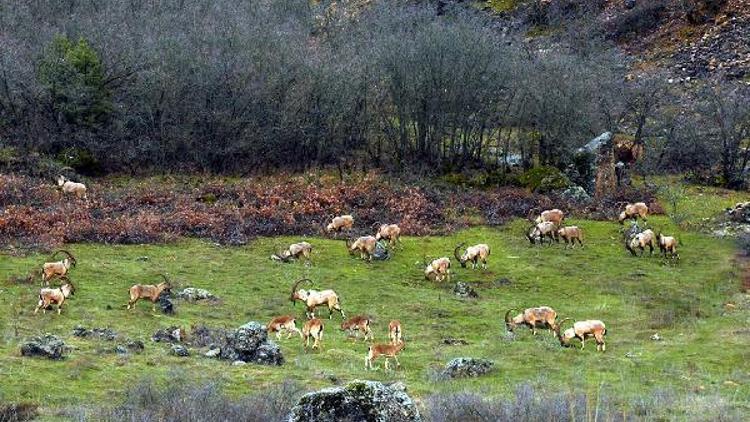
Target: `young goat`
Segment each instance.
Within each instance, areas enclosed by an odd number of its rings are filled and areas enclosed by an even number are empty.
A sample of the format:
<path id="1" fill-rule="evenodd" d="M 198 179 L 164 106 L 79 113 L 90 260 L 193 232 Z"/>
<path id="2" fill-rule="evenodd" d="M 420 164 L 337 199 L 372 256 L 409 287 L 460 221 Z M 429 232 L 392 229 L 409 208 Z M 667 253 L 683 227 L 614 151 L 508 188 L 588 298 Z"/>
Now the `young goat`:
<path id="1" fill-rule="evenodd" d="M 64 194 L 75 194 L 76 197 L 85 199 L 87 198 L 86 193 L 87 187 L 82 183 L 76 183 L 71 181 L 60 175 L 57 179 L 58 188 L 59 186 Z"/>
<path id="2" fill-rule="evenodd" d="M 564 218 L 564 213 L 560 210 L 555 208 L 555 209 L 543 211 L 539 216 L 534 219 L 534 222 L 538 224 L 544 222 L 551 222 L 558 226 L 563 222 Z"/>
<path id="3" fill-rule="evenodd" d="M 277 340 L 280 340 L 282 331 L 286 331 L 288 334 L 286 338 L 288 339 L 296 332 L 301 338 L 303 337 L 302 333 L 296 326 L 296 321 L 295 317 L 290 315 L 274 317 L 267 326 L 267 330 L 268 334 L 275 333 Z"/>
<path id="4" fill-rule="evenodd" d="M 620 214 L 618 218 L 619 224 L 624 224 L 625 219 L 632 219 L 637 220 L 638 217 L 645 221 L 648 215 L 649 211 L 648 206 L 643 202 L 638 202 L 636 203 L 630 203 L 626 204 L 625 208 Z"/>
<path id="5" fill-rule="evenodd" d="M 44 263 L 42 267 L 42 281 L 48 286 L 51 280 L 57 277 L 62 277 L 66 275 L 72 267 L 77 266 L 77 261 L 71 253 L 65 250 L 60 249 L 53 254 L 52 258 L 54 258 L 57 254 L 61 252 L 67 255 L 67 257 L 61 261 Z"/>
<path id="6" fill-rule="evenodd" d="M 312 245 L 305 241 L 297 243 L 291 244 L 286 250 L 278 252 L 272 255 L 271 258 L 278 261 L 287 262 L 304 257 L 307 262 L 310 262 L 311 258 Z"/>
<path id="7" fill-rule="evenodd" d="M 390 247 L 395 247 L 396 245 L 401 243 L 400 236 L 401 231 L 400 227 L 396 224 L 382 224 L 376 223 L 375 227 L 379 227 L 375 236 L 376 240 L 384 239 L 388 240 Z"/>
<path id="8" fill-rule="evenodd" d="M 424 262 L 426 266 L 424 272 L 425 278 L 431 281 L 435 281 L 440 282 L 446 279 L 450 282 L 450 268 L 451 264 L 450 259 L 446 257 L 442 257 L 434 260 L 428 264 L 429 263 Z"/>
<path id="9" fill-rule="evenodd" d="M 582 246 L 583 232 L 579 227 L 575 226 L 566 226 L 568 227 L 563 227 L 557 230 L 558 238 L 562 238 L 565 242 L 566 248 L 570 245 L 571 248 L 573 248 L 577 240 L 581 247 Z"/>
<path id="10" fill-rule="evenodd" d="M 385 369 L 389 370 L 389 358 L 392 358 L 396 361 L 397 367 L 400 367 L 400 363 L 398 360 L 397 355 L 405 348 L 405 344 L 402 340 L 394 344 L 377 344 L 369 346 L 365 361 L 365 369 L 374 369 L 372 363 L 372 362 L 382 355 L 385 359 Z"/>
<path id="11" fill-rule="evenodd" d="M 329 233 L 334 232 L 339 232 L 344 229 L 349 230 L 353 228 L 354 221 L 353 216 L 349 215 L 341 215 L 333 218 L 331 222 L 327 225 L 326 230 Z"/>
<path id="12" fill-rule="evenodd" d="M 466 266 L 467 262 L 472 261 L 472 269 L 476 269 L 479 261 L 481 261 L 483 269 L 487 269 L 487 259 L 490 254 L 490 247 L 486 244 L 478 244 L 467 248 L 463 254 L 459 255 L 459 249 L 466 244 L 461 242 L 454 250 L 454 255 L 464 269 Z"/>
<path id="13" fill-rule="evenodd" d="M 542 222 L 537 224 L 528 230 L 526 235 L 532 245 L 535 244 L 537 239 L 543 246 L 545 237 L 550 238 L 550 246 L 556 239 L 556 225 L 552 222 L 546 221 L 548 222 Z"/>
<path id="14" fill-rule="evenodd" d="M 359 251 L 361 259 L 371 261 L 377 245 L 377 239 L 372 236 L 362 236 L 355 240 L 346 240 L 346 245 L 350 255 L 355 255 Z"/>
<path id="15" fill-rule="evenodd" d="M 587 338 L 594 337 L 597 344 L 597 350 L 605 351 L 606 349 L 604 338 L 607 332 L 605 324 L 599 320 L 593 320 L 579 321 L 574 323 L 573 327 L 566 330 L 561 334 L 560 332 L 560 328 L 565 321 L 570 320 L 570 318 L 566 318 L 555 327 L 555 333 L 563 347 L 571 347 L 570 341 L 574 338 L 578 338 L 581 342 L 581 350 L 583 350 L 585 346 L 585 339 Z"/>
<path id="16" fill-rule="evenodd" d="M 351 334 L 354 333 L 354 340 L 357 340 L 360 332 L 364 333 L 364 341 L 367 341 L 368 339 L 373 340 L 374 338 L 371 328 L 371 321 L 368 317 L 364 316 L 355 316 L 341 323 L 341 330 L 347 331 L 348 336 L 351 337 Z"/>
<path id="17" fill-rule="evenodd" d="M 665 258 L 667 258 L 667 253 L 669 253 L 671 258 L 675 258 L 679 259 L 679 255 L 676 250 L 677 244 L 677 238 L 670 236 L 664 236 L 659 232 L 656 237 L 657 243 L 659 247 Z"/>
<path id="18" fill-rule="evenodd" d="M 553 335 L 556 324 L 556 319 L 557 315 L 555 310 L 546 306 L 540 306 L 542 307 L 528 308 L 511 318 L 511 312 L 516 309 L 510 309 L 505 313 L 505 320 L 506 328 L 509 332 L 513 332 L 520 324 L 528 327 L 532 330 L 533 335 L 537 334 L 536 328 L 539 327 L 548 328 Z"/>
<path id="19" fill-rule="evenodd" d="M 302 330 L 302 334 L 304 346 L 305 351 L 307 351 L 309 344 L 310 338 L 312 337 L 314 341 L 311 349 L 320 349 L 320 342 L 322 341 L 324 326 L 323 322 L 319 318 L 314 318 L 305 322 Z"/>
<path id="20" fill-rule="evenodd" d="M 162 292 L 171 290 L 171 283 L 165 275 L 159 274 L 165 281 L 156 285 L 147 285 L 135 284 L 129 289 L 130 299 L 128 302 L 127 309 L 133 309 L 138 300 L 143 299 L 152 301 L 152 309 L 155 313 L 155 305 L 159 298 Z"/>
<path id="21" fill-rule="evenodd" d="M 650 250 L 650 254 L 653 255 L 654 245 L 654 239 L 655 237 L 653 231 L 649 229 L 647 229 L 633 236 L 633 237 L 626 241 L 626 248 L 630 251 L 633 256 L 642 256 L 645 250 L 645 247 L 648 246 Z M 640 249 L 640 255 L 637 255 L 635 249 Z"/>
<path id="22" fill-rule="evenodd" d="M 389 324 L 388 331 L 389 339 L 392 344 L 396 344 L 402 341 L 402 328 L 401 324 L 399 320 L 391 320 Z"/>
<path id="23" fill-rule="evenodd" d="M 53 304 L 57 304 L 57 311 L 58 315 L 61 314 L 62 307 L 66 299 L 70 296 L 74 295 L 75 287 L 65 276 L 60 278 L 66 282 L 59 288 L 41 288 L 39 294 L 39 301 L 37 306 L 34 311 L 36 315 L 41 308 L 46 315 L 46 309 Z"/>
<path id="24" fill-rule="evenodd" d="M 329 319 L 331 319 L 333 310 L 338 311 L 343 319 L 345 318 L 344 313 L 340 306 L 340 302 L 338 296 L 334 290 L 327 290 L 319 291 L 313 290 L 297 289 L 300 283 L 305 282 L 312 283 L 311 279 L 300 279 L 293 285 L 291 293 L 290 299 L 295 305 L 297 300 L 306 304 L 306 314 L 308 319 L 315 318 L 314 312 L 316 307 L 323 306 L 327 306 L 329 310 Z"/>

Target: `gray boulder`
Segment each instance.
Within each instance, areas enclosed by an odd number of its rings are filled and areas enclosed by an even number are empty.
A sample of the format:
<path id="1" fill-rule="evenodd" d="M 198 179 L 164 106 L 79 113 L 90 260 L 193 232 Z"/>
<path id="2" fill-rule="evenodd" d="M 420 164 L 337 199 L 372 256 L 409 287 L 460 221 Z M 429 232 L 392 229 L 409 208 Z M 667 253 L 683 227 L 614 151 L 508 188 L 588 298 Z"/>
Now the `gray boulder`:
<path id="1" fill-rule="evenodd" d="M 165 290 L 159 295 L 158 299 L 159 307 L 164 314 L 171 315 L 175 313 L 174 305 L 171 296 L 171 292 Z"/>
<path id="2" fill-rule="evenodd" d="M 189 350 L 185 347 L 181 345 L 177 344 L 173 344 L 170 353 L 173 355 L 181 357 L 186 357 L 190 356 Z"/>
<path id="3" fill-rule="evenodd" d="M 574 185 L 569 187 L 560 193 L 561 197 L 567 200 L 580 203 L 585 202 L 589 202 L 591 199 L 591 197 L 582 186 Z"/>
<path id="4" fill-rule="evenodd" d="M 474 289 L 468 283 L 462 282 L 458 282 L 454 285 L 453 292 L 456 296 L 464 298 L 476 298 L 479 296 Z"/>
<path id="5" fill-rule="evenodd" d="M 221 347 L 221 351 L 220 358 L 233 361 L 242 360 L 240 361 L 269 365 L 281 365 L 285 362 L 279 346 L 268 340 L 267 335 L 266 327 L 258 322 L 251 321 L 235 330 L 230 332 L 226 333 L 224 343 Z"/>
<path id="6" fill-rule="evenodd" d="M 176 294 L 176 298 L 192 302 L 203 300 L 216 301 L 218 298 L 207 290 L 199 288 L 188 287 L 177 293 Z"/>
<path id="7" fill-rule="evenodd" d="M 304 395 L 293 408 L 289 417 L 289 422 L 335 422 L 343 420 L 378 422 L 396 422 L 421 421 L 421 417 L 413 400 L 406 394 L 405 387 L 402 383 L 396 383 L 392 385 L 385 385 L 379 382 L 355 380 L 342 387 L 327 388 L 322 390 Z"/>
<path id="8" fill-rule="evenodd" d="M 441 374 L 447 378 L 477 377 L 483 375 L 491 371 L 494 366 L 494 362 L 486 359 L 461 357 L 450 360 Z"/>
<path id="9" fill-rule="evenodd" d="M 113 341 L 117 338 L 118 334 L 113 330 L 109 328 L 98 328 L 88 329 L 78 324 L 73 330 L 73 335 L 77 337 L 86 338 L 96 338 L 105 340 L 109 341 Z"/>
<path id="10" fill-rule="evenodd" d="M 156 331 L 152 337 L 152 341 L 157 342 L 180 343 L 184 338 L 184 333 L 182 329 L 176 326 L 171 326 L 165 329 L 160 329 Z"/>
<path id="11" fill-rule="evenodd" d="M 66 353 L 68 349 L 63 340 L 51 334 L 45 334 L 45 335 L 33 337 L 28 340 L 21 347 L 21 352 L 22 356 L 36 357 L 43 357 L 54 360 L 64 359 Z"/>

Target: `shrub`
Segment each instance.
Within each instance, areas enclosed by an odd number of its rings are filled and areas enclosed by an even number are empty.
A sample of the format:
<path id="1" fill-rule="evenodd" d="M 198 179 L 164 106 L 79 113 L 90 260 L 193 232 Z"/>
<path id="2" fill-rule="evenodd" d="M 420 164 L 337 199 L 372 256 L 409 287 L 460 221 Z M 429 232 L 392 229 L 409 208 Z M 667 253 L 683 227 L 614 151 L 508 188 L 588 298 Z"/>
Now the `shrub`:
<path id="1" fill-rule="evenodd" d="M 570 186 L 570 181 L 561 171 L 554 167 L 548 166 L 540 166 L 531 169 L 523 173 L 518 179 L 521 184 L 533 192 L 546 193 L 556 190 L 561 190 Z"/>
<path id="2" fill-rule="evenodd" d="M 651 1 L 639 1 L 636 7 L 624 13 L 620 16 L 612 20 L 610 24 L 610 31 L 611 35 L 614 39 L 619 40 L 629 37 L 640 35 L 654 28 L 661 23 L 667 9 L 666 0 L 653 0 Z"/>
<path id="3" fill-rule="evenodd" d="M 38 405 L 31 403 L 10 404 L 4 403 L 0 403 L 0 421 L 5 422 L 19 422 L 33 420 L 38 416 Z"/>

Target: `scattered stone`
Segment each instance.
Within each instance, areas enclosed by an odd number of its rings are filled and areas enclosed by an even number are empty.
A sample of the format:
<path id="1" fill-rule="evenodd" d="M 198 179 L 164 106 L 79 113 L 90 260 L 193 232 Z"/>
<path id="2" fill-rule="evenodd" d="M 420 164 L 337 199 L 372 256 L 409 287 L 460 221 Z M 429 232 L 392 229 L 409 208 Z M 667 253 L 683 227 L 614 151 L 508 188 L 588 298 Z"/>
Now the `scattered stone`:
<path id="1" fill-rule="evenodd" d="M 124 355 L 128 354 L 128 352 L 127 348 L 121 345 L 119 345 L 115 347 L 115 353 L 120 355 Z"/>
<path id="2" fill-rule="evenodd" d="M 467 283 L 462 282 L 458 282 L 454 285 L 453 292 L 456 296 L 464 298 L 477 298 L 478 295 L 474 289 Z"/>
<path id="3" fill-rule="evenodd" d="M 658 333 L 654 333 L 650 338 L 653 341 L 662 341 L 663 339 Z"/>
<path id="4" fill-rule="evenodd" d="M 170 315 L 175 313 L 174 305 L 171 299 L 171 292 L 164 289 L 159 296 L 158 301 L 160 308 L 164 314 Z"/>
<path id="5" fill-rule="evenodd" d="M 512 282 L 509 278 L 503 277 L 498 279 L 493 282 L 494 286 L 498 287 L 502 286 L 506 286 L 512 284 Z"/>
<path id="6" fill-rule="evenodd" d="M 177 344 L 173 344 L 171 348 L 171 354 L 177 356 L 182 357 L 186 357 L 190 356 L 190 354 L 187 348 L 181 345 Z"/>
<path id="7" fill-rule="evenodd" d="M 149 260 L 149 257 L 147 256 L 140 256 L 136 258 L 136 261 L 144 262 Z"/>
<path id="8" fill-rule="evenodd" d="M 86 338 L 94 337 L 105 340 L 109 341 L 113 341 L 117 338 L 118 334 L 113 330 L 109 328 L 99 328 L 87 329 L 81 325 L 77 325 L 73 330 L 73 335 L 77 337 Z"/>
<path id="9" fill-rule="evenodd" d="M 43 357 L 54 360 L 64 359 L 66 353 L 68 349 L 63 340 L 51 334 L 45 334 L 45 335 L 33 337 L 29 339 L 21 347 L 21 352 L 22 356 L 35 357 L 33 356 Z"/>
<path id="10" fill-rule="evenodd" d="M 379 382 L 355 380 L 342 387 L 334 387 L 324 389 L 304 395 L 293 408 L 289 417 L 289 422 L 335 422 L 343 420 L 385 422 L 416 422 L 422 420 L 414 401 L 407 395 L 405 386 L 401 383 L 395 383 L 389 386 Z"/>
<path id="11" fill-rule="evenodd" d="M 584 188 L 578 185 L 574 185 L 569 187 L 560 193 L 560 196 L 565 200 L 574 202 L 583 203 L 591 201 L 591 197 Z"/>
<path id="12" fill-rule="evenodd" d="M 227 360 L 249 362 L 268 365 L 280 365 L 284 363 L 284 359 L 279 346 L 268 340 L 265 326 L 255 321 L 251 321 L 235 330 L 226 334 L 221 350 L 220 357 Z"/>
<path id="13" fill-rule="evenodd" d="M 125 345 L 126 349 L 132 352 L 138 353 L 142 352 L 145 348 L 145 346 L 143 342 L 139 340 L 129 340 Z"/>
<path id="14" fill-rule="evenodd" d="M 221 350 L 220 348 L 212 348 L 203 354 L 205 355 L 203 356 L 210 358 L 216 358 L 220 356 Z"/>
<path id="15" fill-rule="evenodd" d="M 157 342 L 180 343 L 184 338 L 184 331 L 180 328 L 176 326 L 171 326 L 165 329 L 160 329 L 156 331 L 152 337 L 152 341 Z"/>
<path id="16" fill-rule="evenodd" d="M 233 362 L 232 361 L 232 366 L 242 366 L 247 365 L 247 362 L 241 360 L 237 360 Z"/>
<path id="17" fill-rule="evenodd" d="M 203 300 L 215 301 L 219 299 L 207 290 L 198 288 L 189 287 L 184 289 L 176 294 L 176 298 L 192 302 Z"/>
<path id="18" fill-rule="evenodd" d="M 461 357 L 453 359 L 448 363 L 442 373 L 443 377 L 450 378 L 475 377 L 483 375 L 491 371 L 494 366 L 494 362 L 486 359 Z"/>
<path id="19" fill-rule="evenodd" d="M 446 338 L 443 338 L 442 341 L 443 344 L 454 346 L 459 345 L 468 345 L 468 342 L 462 339 L 458 339 L 450 337 Z"/>
<path id="20" fill-rule="evenodd" d="M 376 243 L 375 251 L 373 253 L 373 259 L 381 261 L 390 259 L 390 253 L 385 243 L 380 241 Z"/>

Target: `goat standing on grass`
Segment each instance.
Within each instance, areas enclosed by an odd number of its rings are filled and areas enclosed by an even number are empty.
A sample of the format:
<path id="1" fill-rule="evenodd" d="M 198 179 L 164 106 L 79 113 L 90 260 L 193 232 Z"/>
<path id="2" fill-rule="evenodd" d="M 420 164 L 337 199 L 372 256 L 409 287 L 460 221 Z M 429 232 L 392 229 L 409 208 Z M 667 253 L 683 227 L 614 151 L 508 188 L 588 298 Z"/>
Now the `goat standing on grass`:
<path id="1" fill-rule="evenodd" d="M 377 227 L 377 232 L 375 236 L 376 240 L 386 239 L 391 247 L 395 247 L 396 245 L 401 243 L 400 237 L 401 231 L 400 227 L 396 224 L 384 224 L 376 223 L 374 227 Z"/>
<path id="2" fill-rule="evenodd" d="M 51 280 L 57 277 L 65 277 L 71 268 L 77 266 L 77 261 L 71 253 L 65 250 L 60 249 L 52 255 L 53 260 L 58 253 L 63 253 L 68 256 L 61 261 L 44 263 L 42 267 L 42 280 L 48 287 Z"/>
<path id="3" fill-rule="evenodd" d="M 676 250 L 677 244 L 677 238 L 670 236 L 664 236 L 659 232 L 656 237 L 657 243 L 659 247 L 665 258 L 667 258 L 667 252 L 670 258 L 679 259 L 679 255 Z"/>
<path id="4" fill-rule="evenodd" d="M 57 311 L 58 315 L 61 314 L 62 307 L 66 299 L 74 294 L 75 288 L 73 284 L 64 276 L 60 278 L 66 282 L 59 288 L 44 288 L 40 289 L 38 304 L 34 311 L 36 315 L 41 308 L 46 315 L 46 309 L 53 304 L 57 304 Z"/>
<path id="5" fill-rule="evenodd" d="M 358 339 L 360 331 L 364 334 L 364 341 L 367 341 L 368 339 L 373 340 L 374 338 L 371 328 L 371 322 L 370 318 L 363 316 L 355 316 L 341 323 L 341 330 L 346 331 L 349 336 L 354 332 L 354 342 Z"/>
<path id="6" fill-rule="evenodd" d="M 645 222 L 649 212 L 648 206 L 643 202 L 639 202 L 635 203 L 628 203 L 620 214 L 618 218 L 618 223 L 623 224 L 626 219 L 631 219 L 636 220 L 640 217 Z"/>
<path id="7" fill-rule="evenodd" d="M 395 344 L 377 344 L 369 346 L 365 361 L 365 369 L 369 369 L 374 370 L 372 362 L 382 355 L 385 359 L 385 369 L 389 370 L 389 358 L 392 358 L 396 361 L 397 367 L 400 367 L 400 363 L 398 360 L 397 356 L 401 351 L 405 349 L 405 344 L 402 340 Z"/>
<path id="8" fill-rule="evenodd" d="M 533 335 L 537 334 L 536 328 L 539 327 L 548 328 L 553 335 L 556 325 L 556 319 L 557 315 L 555 310 L 547 306 L 540 306 L 542 307 L 528 308 L 511 318 L 511 313 L 516 309 L 509 309 L 505 315 L 505 320 L 506 328 L 509 332 L 513 332 L 515 328 L 521 325 L 526 326 L 532 331 Z"/>
<path id="9" fill-rule="evenodd" d="M 329 310 L 329 319 L 331 319 L 333 310 L 338 311 L 343 319 L 345 318 L 344 313 L 340 306 L 340 301 L 338 296 L 334 290 L 327 290 L 319 291 L 313 290 L 297 289 L 300 283 L 305 282 L 312 283 L 311 279 L 299 279 L 292 287 L 290 299 L 295 305 L 297 300 L 306 304 L 306 315 L 309 320 L 315 318 L 314 312 L 316 307 L 323 306 L 327 306 Z"/>
<path id="10" fill-rule="evenodd" d="M 554 240 L 556 242 L 556 230 L 557 226 L 552 222 L 547 221 L 539 223 L 532 227 L 528 230 L 526 235 L 533 246 L 538 238 L 540 244 L 543 245 L 545 237 L 550 239 L 550 246 Z"/>
<path id="11" fill-rule="evenodd" d="M 562 346 L 567 347 L 571 346 L 570 341 L 574 338 L 580 339 L 581 343 L 581 351 L 585 346 L 585 339 L 593 337 L 597 344 L 597 350 L 605 351 L 606 347 L 604 338 L 607 333 L 606 325 L 601 320 L 588 320 L 575 322 L 572 328 L 567 329 L 561 335 L 560 328 L 565 321 L 570 320 L 570 318 L 564 318 L 555 328 L 555 333 Z"/>
<path id="12" fill-rule="evenodd" d="M 308 349 L 310 338 L 313 338 L 314 342 L 313 341 L 312 349 L 320 349 L 320 343 L 322 339 L 324 327 L 323 323 L 319 318 L 314 318 L 305 322 L 302 331 L 304 347 L 305 351 L 309 350 Z"/>
<path id="13" fill-rule="evenodd" d="M 74 194 L 78 198 L 87 199 L 86 193 L 87 189 L 83 183 L 79 183 L 73 182 L 64 177 L 65 176 L 60 175 L 57 179 L 57 183 L 62 192 L 66 194 Z"/>
<path id="14" fill-rule="evenodd" d="M 490 247 L 486 244 L 478 244 L 467 248 L 463 254 L 459 255 L 459 249 L 466 244 L 461 242 L 454 250 L 454 256 L 459 262 L 462 268 L 466 268 L 467 262 L 472 261 L 472 269 L 476 269 L 479 262 L 481 261 L 483 269 L 487 270 L 487 259 L 490 254 Z"/>
<path id="15" fill-rule="evenodd" d="M 303 335 L 302 333 L 296 326 L 296 320 L 294 316 L 288 315 L 277 317 L 271 320 L 267 326 L 267 330 L 268 334 L 275 333 L 277 341 L 280 340 L 282 331 L 286 331 L 288 334 L 286 338 L 288 339 L 296 332 L 302 339 Z"/>
<path id="16" fill-rule="evenodd" d="M 351 240 L 349 239 L 345 240 L 348 251 L 350 255 L 354 256 L 358 251 L 361 259 L 371 262 L 377 245 L 377 239 L 372 236 L 362 236 L 355 240 Z"/>
<path id="17" fill-rule="evenodd" d="M 583 248 L 583 231 L 579 227 L 575 226 L 566 226 L 568 227 L 563 227 L 558 230 L 557 231 L 558 238 L 562 238 L 566 245 L 566 249 L 569 245 L 573 249 L 577 240 L 579 244 Z"/>
<path id="18" fill-rule="evenodd" d="M 650 251 L 650 255 L 654 254 L 653 253 L 654 247 L 654 239 L 655 237 L 653 231 L 649 229 L 646 229 L 627 240 L 625 245 L 628 250 L 634 256 L 642 256 L 645 250 L 645 247 L 648 246 Z M 636 254 L 636 249 L 640 249 L 640 254 Z"/>
<path id="19" fill-rule="evenodd" d="M 532 221 L 537 224 L 544 222 L 551 222 L 557 226 L 561 225 L 565 217 L 563 212 L 559 209 L 555 208 L 556 209 L 546 210 L 541 213 Z M 534 210 L 531 210 L 529 215 L 533 215 Z"/>
<path id="20" fill-rule="evenodd" d="M 329 233 L 335 232 L 339 232 L 344 229 L 349 230 L 353 229 L 354 220 L 353 216 L 349 215 L 341 215 L 333 218 L 331 222 L 327 225 L 326 230 Z"/>
<path id="21" fill-rule="evenodd" d="M 312 245 L 307 242 L 298 242 L 290 245 L 286 250 L 282 251 L 272 254 L 271 259 L 283 262 L 290 262 L 294 259 L 300 259 L 300 257 L 304 257 L 306 262 L 311 262 Z"/>
<path id="22" fill-rule="evenodd" d="M 427 280 L 440 282 L 446 279 L 450 282 L 450 269 L 451 263 L 449 257 L 443 257 L 434 260 L 429 263 L 425 262 L 424 261 L 425 267 L 424 273 Z"/>
<path id="23" fill-rule="evenodd" d="M 165 281 L 156 285 L 149 285 L 135 284 L 129 288 L 130 299 L 128 302 L 127 309 L 133 309 L 138 300 L 143 299 L 152 301 L 152 311 L 156 311 L 155 305 L 163 291 L 169 291 L 171 288 L 171 283 L 165 275 L 159 274 Z"/>
<path id="24" fill-rule="evenodd" d="M 399 320 L 391 320 L 389 324 L 388 333 L 390 342 L 394 345 L 402 341 L 402 326 Z"/>

